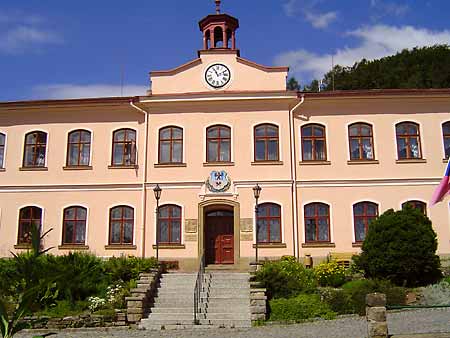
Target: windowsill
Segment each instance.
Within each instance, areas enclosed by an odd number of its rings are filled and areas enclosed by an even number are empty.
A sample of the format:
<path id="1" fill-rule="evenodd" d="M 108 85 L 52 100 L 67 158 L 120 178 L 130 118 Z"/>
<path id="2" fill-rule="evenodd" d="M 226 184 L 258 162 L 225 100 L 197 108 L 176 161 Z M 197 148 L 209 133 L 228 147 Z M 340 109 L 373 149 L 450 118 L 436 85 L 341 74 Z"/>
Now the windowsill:
<path id="1" fill-rule="evenodd" d="M 48 167 L 21 167 L 20 166 L 19 171 L 48 171 Z"/>
<path id="2" fill-rule="evenodd" d="M 206 162 L 202 164 L 204 165 L 202 166 L 206 167 L 210 167 L 225 166 L 233 166 L 236 164 L 233 162 Z"/>
<path id="3" fill-rule="evenodd" d="M 397 165 L 398 164 L 400 164 L 409 163 L 407 164 L 414 163 L 427 163 L 427 160 L 425 159 L 398 159 L 400 160 L 396 160 Z"/>
<path id="4" fill-rule="evenodd" d="M 122 244 L 124 245 L 114 244 L 112 245 L 105 245 L 105 249 L 108 250 L 133 250 L 137 249 L 137 247 L 136 245 Z"/>
<path id="5" fill-rule="evenodd" d="M 187 167 L 187 164 L 185 163 L 156 163 L 155 165 L 154 163 L 154 168 L 163 168 L 180 167 Z"/>
<path id="6" fill-rule="evenodd" d="M 449 159 L 447 158 L 445 158 L 441 161 L 443 161 L 443 163 L 448 163 Z M 4 170 L 4 169 L 3 168 L 3 170 Z"/>
<path id="7" fill-rule="evenodd" d="M 108 169 L 137 169 L 140 167 L 137 165 L 110 165 L 109 164 Z"/>
<path id="8" fill-rule="evenodd" d="M 0 168 L 0 172 L 5 172 L 7 170 L 4 168 Z"/>
<path id="9" fill-rule="evenodd" d="M 285 248 L 287 247 L 286 243 L 258 243 L 258 248 Z M 253 248 L 256 248 L 256 244 L 253 244 Z"/>
<path id="10" fill-rule="evenodd" d="M 353 242 L 352 245 L 352 247 L 362 247 L 363 243 L 364 242 Z"/>
<path id="11" fill-rule="evenodd" d="M 350 160 L 346 162 L 348 163 L 346 164 L 351 165 L 356 165 L 373 164 L 379 164 L 379 161 L 377 160 Z"/>
<path id="12" fill-rule="evenodd" d="M 331 165 L 331 162 L 329 161 L 301 161 L 300 160 L 299 165 Z"/>
<path id="13" fill-rule="evenodd" d="M 160 244 L 158 245 L 158 249 L 184 249 L 187 247 L 183 244 Z M 157 247 L 154 243 L 153 248 L 154 249 L 156 249 Z"/>
<path id="14" fill-rule="evenodd" d="M 91 166 L 64 166 L 63 169 L 64 170 L 70 171 L 73 170 L 91 170 L 94 168 Z"/>
<path id="15" fill-rule="evenodd" d="M 89 246 L 85 245 L 68 244 L 65 244 L 58 246 L 58 249 L 61 250 L 89 250 Z"/>
<path id="16" fill-rule="evenodd" d="M 251 162 L 251 165 L 283 165 L 283 161 L 253 161 L 255 162 Z"/>
<path id="17" fill-rule="evenodd" d="M 318 242 L 312 243 L 312 242 L 310 243 L 302 243 L 302 248 L 332 248 L 336 247 L 335 243 L 327 242 L 322 242 L 324 243 Z"/>
<path id="18" fill-rule="evenodd" d="M 32 248 L 31 244 L 16 244 L 15 246 L 14 244 L 14 249 L 26 249 L 28 250 Z"/>

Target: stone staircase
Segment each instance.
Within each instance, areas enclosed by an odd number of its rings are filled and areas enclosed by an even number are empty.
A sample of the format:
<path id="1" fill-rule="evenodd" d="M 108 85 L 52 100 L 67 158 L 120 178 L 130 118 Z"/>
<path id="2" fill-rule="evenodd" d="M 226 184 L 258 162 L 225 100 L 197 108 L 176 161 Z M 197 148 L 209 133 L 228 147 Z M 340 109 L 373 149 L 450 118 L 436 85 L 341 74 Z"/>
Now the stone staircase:
<path id="1" fill-rule="evenodd" d="M 193 311 L 194 298 L 193 296 L 197 273 L 169 273 L 161 275 L 160 285 L 148 318 L 141 319 L 139 328 L 152 330 L 194 328 L 227 327 L 251 327 L 249 274 L 245 273 L 215 272 L 205 272 L 201 297 L 202 302 L 198 316 L 200 325 L 194 325 Z"/>

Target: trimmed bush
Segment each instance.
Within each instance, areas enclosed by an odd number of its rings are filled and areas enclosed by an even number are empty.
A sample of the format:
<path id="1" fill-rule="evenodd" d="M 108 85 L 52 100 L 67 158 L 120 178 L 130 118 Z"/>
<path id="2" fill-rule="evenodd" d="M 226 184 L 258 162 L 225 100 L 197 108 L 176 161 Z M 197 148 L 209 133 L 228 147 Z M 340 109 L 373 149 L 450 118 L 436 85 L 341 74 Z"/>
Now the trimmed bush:
<path id="1" fill-rule="evenodd" d="M 126 282 L 137 279 L 140 272 L 148 272 L 152 269 L 158 268 L 158 261 L 154 258 L 123 257 L 113 257 L 105 261 L 105 270 L 110 276 L 112 281 L 118 281 L 120 280 Z"/>
<path id="2" fill-rule="evenodd" d="M 340 265 L 335 261 L 331 261 L 329 262 L 325 262 L 318 265 L 314 268 L 314 272 L 317 280 L 320 286 L 325 286 L 338 287 L 345 283 L 346 273 L 346 269 L 341 265 Z"/>
<path id="3" fill-rule="evenodd" d="M 329 305 L 332 311 L 336 312 L 338 314 L 350 314 L 355 312 L 352 306 L 351 300 L 350 299 L 350 295 L 341 289 L 337 289 L 329 287 L 325 288 L 321 288 L 320 291 L 321 300 Z"/>
<path id="4" fill-rule="evenodd" d="M 301 321 L 312 318 L 334 319 L 336 315 L 326 303 L 322 302 L 319 295 L 315 294 L 301 294 L 293 298 L 285 299 L 274 299 L 269 302 L 271 311 L 270 318 L 271 321 Z"/>
<path id="5" fill-rule="evenodd" d="M 371 223 L 365 240 L 362 247 L 362 252 L 360 256 L 355 257 L 356 264 L 363 269 L 367 278 L 386 279 L 400 286 L 419 286 L 434 283 L 441 278 L 440 263 L 439 258 L 436 254 L 437 244 L 437 236 L 432 227 L 431 221 L 418 210 L 408 205 L 403 210 L 395 211 L 391 209 L 387 211 Z"/>

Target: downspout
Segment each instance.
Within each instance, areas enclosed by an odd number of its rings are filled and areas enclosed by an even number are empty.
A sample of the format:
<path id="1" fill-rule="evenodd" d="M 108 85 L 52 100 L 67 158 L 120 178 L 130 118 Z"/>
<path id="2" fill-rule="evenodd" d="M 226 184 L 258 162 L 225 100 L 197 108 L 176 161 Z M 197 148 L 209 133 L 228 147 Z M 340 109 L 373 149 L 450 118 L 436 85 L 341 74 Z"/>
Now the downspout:
<path id="1" fill-rule="evenodd" d="M 294 119 L 294 112 L 304 103 L 305 99 L 303 94 L 302 94 L 300 102 L 295 105 L 289 112 L 290 139 L 291 147 L 291 169 L 292 191 L 292 205 L 293 215 L 294 237 L 294 256 L 299 259 L 299 240 L 298 217 L 298 205 L 297 188 L 296 181 L 297 183 L 296 162 L 296 151 Z"/>
<path id="2" fill-rule="evenodd" d="M 133 100 L 130 100 L 130 106 L 144 114 L 145 118 L 145 133 L 144 138 L 145 136 L 144 149 L 144 163 L 142 185 L 141 202 L 142 208 L 141 213 L 142 211 L 141 217 L 142 221 L 141 232 L 141 256 L 145 258 L 145 247 L 146 225 L 146 204 L 147 200 L 146 193 L 147 171 L 148 151 L 148 133 L 149 125 L 148 127 L 149 114 L 148 112 L 134 104 Z"/>

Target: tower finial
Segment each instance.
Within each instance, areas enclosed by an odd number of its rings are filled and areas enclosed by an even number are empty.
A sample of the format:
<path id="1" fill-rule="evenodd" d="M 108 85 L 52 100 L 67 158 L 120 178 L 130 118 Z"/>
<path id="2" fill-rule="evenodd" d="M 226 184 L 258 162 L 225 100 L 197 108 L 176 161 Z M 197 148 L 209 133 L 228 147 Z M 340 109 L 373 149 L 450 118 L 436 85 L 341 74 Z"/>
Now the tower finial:
<path id="1" fill-rule="evenodd" d="M 216 8 L 216 14 L 220 14 L 220 10 L 221 0 L 215 0 Z"/>

